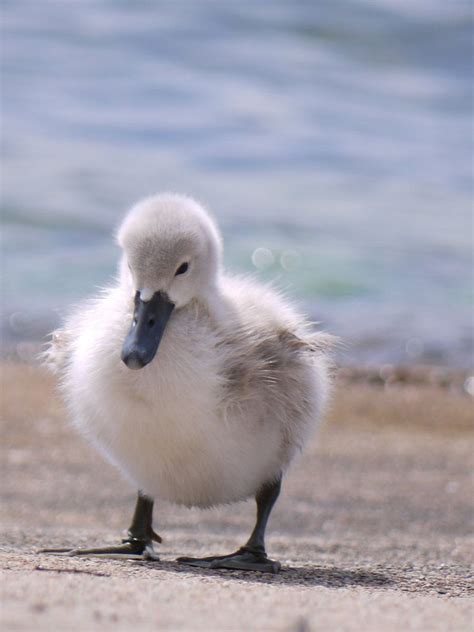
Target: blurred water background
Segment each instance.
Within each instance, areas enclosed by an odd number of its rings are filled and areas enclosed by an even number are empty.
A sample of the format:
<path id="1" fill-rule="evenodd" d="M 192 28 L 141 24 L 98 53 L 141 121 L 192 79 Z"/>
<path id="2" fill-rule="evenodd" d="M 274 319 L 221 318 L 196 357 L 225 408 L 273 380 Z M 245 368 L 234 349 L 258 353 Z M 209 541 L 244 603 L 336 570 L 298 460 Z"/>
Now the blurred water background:
<path id="1" fill-rule="evenodd" d="M 29 357 L 47 330 L 56 325 L 68 307 L 114 276 L 118 251 L 110 235 L 129 205 L 146 194 L 164 190 L 187 192 L 208 204 L 225 233 L 227 267 L 277 281 L 316 320 L 347 343 L 341 361 L 352 364 L 416 362 L 465 367 L 472 364 L 472 134 L 472 10 L 469 2 L 453 0 L 275 0 L 271 2 L 202 0 L 170 2 L 111 0 L 54 1 L 4 0 L 2 14 L 3 243 L 2 327 L 5 352 Z"/>

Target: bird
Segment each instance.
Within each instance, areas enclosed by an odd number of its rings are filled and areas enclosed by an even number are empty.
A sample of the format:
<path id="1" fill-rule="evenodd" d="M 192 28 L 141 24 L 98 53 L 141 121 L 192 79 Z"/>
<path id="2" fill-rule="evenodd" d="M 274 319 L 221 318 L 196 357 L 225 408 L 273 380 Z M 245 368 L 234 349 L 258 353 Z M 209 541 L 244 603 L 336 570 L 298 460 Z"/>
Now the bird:
<path id="1" fill-rule="evenodd" d="M 154 544 L 162 539 L 153 529 L 154 502 L 162 500 L 189 507 L 209 508 L 254 497 L 256 503 L 256 522 L 248 541 L 234 553 L 197 558 L 180 556 L 178 563 L 199 567 L 278 573 L 282 565 L 266 555 L 265 536 L 268 519 L 281 490 L 281 482 L 295 456 L 300 453 L 324 415 L 331 392 L 332 378 L 331 349 L 336 338 L 315 328 L 280 291 L 249 276 L 230 274 L 223 267 L 223 241 L 216 222 L 207 209 L 193 198 L 175 193 L 159 193 L 138 201 L 125 216 L 115 236 L 122 252 L 115 281 L 98 295 L 75 308 L 53 335 L 44 362 L 57 374 L 73 425 L 138 491 L 133 518 L 125 539 L 116 546 L 42 550 L 53 554 L 159 560 Z"/>

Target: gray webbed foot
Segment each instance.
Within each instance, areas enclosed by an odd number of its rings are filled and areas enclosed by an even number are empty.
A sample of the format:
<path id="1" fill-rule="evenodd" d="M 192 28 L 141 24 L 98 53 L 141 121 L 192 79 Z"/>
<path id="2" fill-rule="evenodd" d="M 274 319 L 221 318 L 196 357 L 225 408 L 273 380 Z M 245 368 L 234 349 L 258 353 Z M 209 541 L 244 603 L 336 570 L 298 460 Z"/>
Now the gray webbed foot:
<path id="1" fill-rule="evenodd" d="M 123 541 L 121 545 L 94 548 L 74 549 L 61 548 L 57 549 L 44 549 L 38 552 L 53 555 L 71 557 L 96 557 L 112 559 L 127 559 L 142 560 L 159 561 L 159 557 L 154 550 L 152 542 L 132 538 Z"/>
<path id="2" fill-rule="evenodd" d="M 252 551 L 244 547 L 232 554 L 221 556 L 214 556 L 202 558 L 182 557 L 176 559 L 179 563 L 197 567 L 215 569 L 224 569 L 265 572 L 274 574 L 279 573 L 281 566 L 279 562 L 268 559 L 264 552 Z"/>
<path id="3" fill-rule="evenodd" d="M 159 561 L 159 558 L 155 552 L 153 546 L 153 542 L 161 543 L 162 539 L 153 529 L 152 524 L 153 500 L 148 497 L 139 491 L 134 514 L 131 525 L 128 531 L 128 537 L 122 541 L 121 545 L 102 547 L 98 547 L 79 549 L 70 549 L 66 548 L 54 549 L 44 549 L 38 552 L 55 555 L 71 557 L 96 557 L 114 559 L 126 559 Z"/>

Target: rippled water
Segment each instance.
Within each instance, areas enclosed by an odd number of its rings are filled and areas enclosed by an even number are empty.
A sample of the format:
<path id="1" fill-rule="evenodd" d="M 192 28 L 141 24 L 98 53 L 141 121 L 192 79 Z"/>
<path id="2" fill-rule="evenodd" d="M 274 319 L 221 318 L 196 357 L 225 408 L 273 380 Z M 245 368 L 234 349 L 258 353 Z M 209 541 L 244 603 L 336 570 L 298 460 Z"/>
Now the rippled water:
<path id="1" fill-rule="evenodd" d="M 6 348 L 29 349 L 20 341 L 35 340 L 56 323 L 67 305 L 107 282 L 114 272 L 117 251 L 109 234 L 131 202 L 148 193 L 169 189 L 191 193 L 206 202 L 216 214 L 225 235 L 227 266 L 276 280 L 304 305 L 309 314 L 346 340 L 344 362 L 426 362 L 466 366 L 472 362 L 472 280 L 471 159 L 471 12 L 469 2 L 410 0 L 223 2 L 208 0 L 173 2 L 90 0 L 81 2 L 11 0 L 3 2 L 3 325 Z"/>

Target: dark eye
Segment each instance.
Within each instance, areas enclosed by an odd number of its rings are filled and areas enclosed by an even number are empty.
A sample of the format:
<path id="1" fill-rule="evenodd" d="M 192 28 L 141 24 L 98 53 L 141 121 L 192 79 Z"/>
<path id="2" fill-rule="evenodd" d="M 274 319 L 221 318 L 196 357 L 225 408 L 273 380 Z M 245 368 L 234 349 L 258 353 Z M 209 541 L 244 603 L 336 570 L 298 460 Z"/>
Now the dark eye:
<path id="1" fill-rule="evenodd" d="M 186 262 L 182 263 L 175 273 L 175 276 L 180 275 L 186 273 L 189 267 L 189 264 Z"/>

